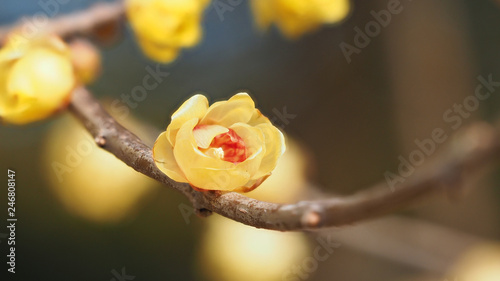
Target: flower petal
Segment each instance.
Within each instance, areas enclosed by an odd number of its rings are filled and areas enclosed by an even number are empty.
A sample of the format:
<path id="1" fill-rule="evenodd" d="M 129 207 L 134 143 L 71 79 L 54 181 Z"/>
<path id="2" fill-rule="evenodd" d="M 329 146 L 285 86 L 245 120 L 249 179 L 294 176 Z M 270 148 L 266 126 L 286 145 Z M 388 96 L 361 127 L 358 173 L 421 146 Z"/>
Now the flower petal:
<path id="1" fill-rule="evenodd" d="M 260 124 L 271 124 L 270 120 L 259 111 L 261 110 L 255 109 L 250 120 L 248 122 L 249 125 L 252 126 L 256 126 Z"/>
<path id="2" fill-rule="evenodd" d="M 209 167 L 215 169 L 228 169 L 232 168 L 236 165 L 221 159 L 208 156 L 199 150 L 193 134 L 193 129 L 197 124 L 199 119 L 195 118 L 186 122 L 179 130 L 176 137 L 176 144 L 174 147 L 174 154 L 177 160 L 178 165 L 185 174 L 189 181 L 189 174 L 188 172 L 189 168 Z"/>
<path id="3" fill-rule="evenodd" d="M 245 171 L 236 168 L 224 170 L 219 169 L 203 168 L 190 168 L 190 176 L 189 180 L 190 184 L 196 187 L 207 190 L 218 190 L 231 191 L 235 189 L 239 188 L 243 186 L 249 181 L 250 177 L 249 173 Z"/>
<path id="4" fill-rule="evenodd" d="M 253 101 L 249 95 L 245 93 L 240 93 L 235 95 L 228 100 L 214 103 L 208 110 L 203 118 L 200 123 L 201 124 L 211 125 L 212 124 L 216 124 L 227 127 L 239 122 L 246 123 L 248 122 L 254 113 L 255 105 Z"/>
<path id="5" fill-rule="evenodd" d="M 246 148 L 249 155 L 245 161 L 237 164 L 237 168 L 247 171 L 252 177 L 258 171 L 262 161 L 266 153 L 265 141 L 265 137 L 263 133 L 260 129 L 253 127 L 243 123 L 237 123 L 229 127 L 233 130 L 242 138 L 245 143 Z"/>
<path id="6" fill-rule="evenodd" d="M 179 48 L 161 44 L 145 39 L 141 39 L 139 36 L 138 42 L 142 49 L 145 55 L 151 59 L 163 63 L 168 63 L 173 61 L 177 57 L 179 52 Z"/>
<path id="7" fill-rule="evenodd" d="M 328 23 L 335 23 L 345 18 L 349 14 L 350 10 L 350 4 L 349 0 L 316 0 L 315 3 L 316 12 L 323 22 Z"/>
<path id="8" fill-rule="evenodd" d="M 268 174 L 260 178 L 254 179 L 252 179 L 249 181 L 243 186 L 234 190 L 234 191 L 239 192 L 246 193 L 254 190 L 262 184 L 271 174 Z"/>
<path id="9" fill-rule="evenodd" d="M 179 130 L 174 148 L 174 154 L 180 167 L 190 184 L 201 189 L 214 190 L 232 190 L 242 186 L 249 180 L 251 176 L 247 169 L 243 169 L 244 165 L 239 167 L 235 164 L 228 162 L 216 157 L 210 157 L 199 150 L 192 131 L 199 121 L 195 118 L 185 123 Z M 245 162 L 237 164 L 240 165 Z"/>
<path id="10" fill-rule="evenodd" d="M 155 161 L 156 166 L 164 173 L 169 177 L 178 182 L 187 182 L 187 180 L 182 172 L 179 167 L 175 159 L 173 151 L 173 147 L 168 140 L 164 131 L 157 139 L 153 147 L 153 157 Z"/>
<path id="11" fill-rule="evenodd" d="M 253 175 L 252 179 L 256 179 L 267 175 L 273 171 L 277 164 L 279 158 L 285 151 L 286 147 L 284 137 L 280 130 L 275 127 L 271 124 L 260 124 L 255 127 L 258 128 L 262 131 L 265 137 L 265 144 L 266 152 L 262 160 L 262 162 L 257 173 Z"/>
<path id="12" fill-rule="evenodd" d="M 202 95 L 198 94 L 192 97 L 183 103 L 179 109 L 172 114 L 172 120 L 170 124 L 167 128 L 167 137 L 171 144 L 175 146 L 176 139 L 176 135 L 179 129 L 188 121 L 194 118 L 200 119 L 204 116 L 207 111 L 208 107 L 208 101 L 206 97 Z"/>
<path id="13" fill-rule="evenodd" d="M 210 145 L 212 141 L 215 137 L 216 136 L 220 134 L 227 133 L 229 130 L 225 127 L 217 125 L 200 125 L 202 126 L 198 126 L 193 130 L 193 134 L 198 147 L 205 149 L 207 149 Z"/>

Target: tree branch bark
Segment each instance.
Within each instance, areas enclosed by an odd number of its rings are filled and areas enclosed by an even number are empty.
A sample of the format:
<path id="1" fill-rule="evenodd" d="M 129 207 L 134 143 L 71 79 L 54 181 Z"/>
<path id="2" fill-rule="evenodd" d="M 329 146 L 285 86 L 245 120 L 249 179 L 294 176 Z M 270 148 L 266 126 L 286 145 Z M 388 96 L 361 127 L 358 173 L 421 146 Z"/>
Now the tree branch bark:
<path id="1" fill-rule="evenodd" d="M 79 88 L 74 91 L 69 109 L 82 123 L 95 139 L 97 145 L 107 150 L 132 168 L 184 194 L 191 202 L 200 215 L 204 216 L 214 212 L 236 221 L 255 227 L 281 231 L 308 230 L 354 223 L 386 214 L 406 206 L 422 196 L 440 191 L 458 191 L 465 178 L 482 170 L 488 164 L 497 158 L 500 152 L 499 133 L 491 126 L 484 123 L 476 123 L 458 133 L 444 153 L 418 170 L 393 190 L 385 182 L 352 195 L 311 201 L 302 201 L 295 204 L 277 204 L 259 201 L 234 192 L 225 193 L 212 191 L 206 192 L 195 191 L 187 184 L 175 182 L 157 169 L 152 156 L 151 148 L 142 143 L 140 139 L 116 122 L 101 106 L 85 88 Z"/>

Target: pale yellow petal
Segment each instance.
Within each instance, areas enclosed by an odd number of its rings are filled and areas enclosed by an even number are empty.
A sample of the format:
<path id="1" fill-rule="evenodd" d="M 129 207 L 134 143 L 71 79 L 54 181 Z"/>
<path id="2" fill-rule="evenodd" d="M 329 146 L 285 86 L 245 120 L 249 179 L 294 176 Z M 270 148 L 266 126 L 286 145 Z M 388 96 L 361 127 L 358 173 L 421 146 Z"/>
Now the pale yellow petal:
<path id="1" fill-rule="evenodd" d="M 241 185 L 234 187 L 236 189 L 241 188 L 247 185 L 250 180 L 257 174 L 262 163 L 262 161 L 265 155 L 264 136 L 262 132 L 259 129 L 251 127 L 245 124 L 238 123 L 231 127 L 245 142 L 247 148 L 248 158 L 242 162 L 237 164 L 236 169 L 247 172 L 249 175 L 248 181 Z"/>
<path id="2" fill-rule="evenodd" d="M 175 146 L 176 139 L 176 135 L 181 126 L 188 121 L 194 118 L 200 119 L 204 116 L 207 111 L 208 107 L 208 101 L 206 97 L 202 95 L 198 94 L 192 97 L 183 103 L 178 110 L 175 111 L 172 115 L 172 120 L 170 124 L 167 128 L 167 137 L 171 144 Z"/>
<path id="3" fill-rule="evenodd" d="M 29 52 L 15 64 L 10 74 L 8 88 L 11 93 L 20 92 L 26 95 L 32 96 L 36 95 L 41 103 L 40 106 L 45 106 L 49 108 L 57 107 L 57 104 L 69 94 L 75 83 L 74 75 L 72 66 L 68 56 L 63 56 L 51 51 L 47 49 L 38 49 Z M 27 82 L 22 77 L 29 79 L 32 89 L 26 89 L 27 91 L 35 89 L 36 93 L 22 92 L 25 90 L 23 83 Z"/>
<path id="4" fill-rule="evenodd" d="M 159 135 L 153 147 L 153 156 L 156 166 L 164 173 L 169 177 L 174 180 L 178 182 L 187 182 L 187 180 L 177 164 L 173 151 L 173 148 L 166 136 L 166 132 L 164 132 Z"/>
<path id="5" fill-rule="evenodd" d="M 209 147 L 213 139 L 218 135 L 225 133 L 227 133 L 229 130 L 225 127 L 217 125 L 203 125 L 193 131 L 193 134 L 198 147 L 206 149 Z"/>
<path id="6" fill-rule="evenodd" d="M 236 164 L 219 159 L 221 158 L 210 157 L 199 150 L 193 135 L 193 130 L 197 123 L 198 123 L 196 118 L 185 123 L 179 130 L 174 148 L 174 154 L 181 170 L 182 170 L 190 184 L 201 189 L 226 190 L 231 190 L 243 185 L 250 179 L 250 174 L 243 169 L 236 168 Z"/>
<path id="7" fill-rule="evenodd" d="M 349 14 L 351 5 L 349 0 L 314 0 L 317 4 L 316 9 L 318 15 L 323 22 L 328 23 L 335 23 L 342 20 Z"/>
<path id="8" fill-rule="evenodd" d="M 307 32 L 319 26 L 319 22 L 312 13 L 313 9 L 312 2 L 301 0 L 275 0 L 274 11 L 275 9 L 275 20 L 276 24 L 284 34 L 291 39 L 295 39 Z"/>
<path id="9" fill-rule="evenodd" d="M 262 160 L 266 153 L 265 141 L 265 137 L 263 132 L 261 129 L 253 127 L 243 123 L 237 123 L 230 127 L 238 136 L 242 138 L 245 143 L 246 148 L 247 152 L 247 159 L 242 162 L 237 164 L 237 168 L 242 169 L 248 172 L 252 177 L 258 171 L 261 164 Z"/>
<path id="10" fill-rule="evenodd" d="M 194 14 L 187 15 L 185 19 L 181 21 L 175 29 L 164 41 L 165 43 L 181 47 L 191 47 L 197 44 L 200 40 L 202 36 L 202 27 L 200 23 L 201 21 L 201 14 L 197 13 L 192 13 Z"/>
<path id="11" fill-rule="evenodd" d="M 262 124 L 255 126 L 262 131 L 265 137 L 265 141 L 266 153 L 263 158 L 261 164 L 257 173 L 253 175 L 252 179 L 256 179 L 267 175 L 273 171 L 277 164 L 279 157 L 284 153 L 286 148 L 285 141 L 284 137 L 280 130 L 271 124 Z"/>
<path id="12" fill-rule="evenodd" d="M 193 130 L 199 120 L 195 118 L 184 123 L 179 130 L 176 137 L 176 143 L 174 146 L 174 154 L 179 166 L 186 176 L 189 181 L 190 179 L 189 169 L 192 168 L 207 167 L 215 169 L 229 169 L 235 167 L 235 164 L 216 158 L 208 156 L 199 150 L 193 134 Z"/>
<path id="13" fill-rule="evenodd" d="M 138 42 L 142 50 L 147 57 L 153 60 L 157 61 L 161 63 L 167 63 L 171 62 L 176 59 L 179 53 L 179 48 L 161 44 L 145 39 L 140 39 L 139 37 Z"/>
<path id="14" fill-rule="evenodd" d="M 265 180 L 272 174 L 268 174 L 260 178 L 254 179 L 252 179 L 249 181 L 243 186 L 239 188 L 233 191 L 246 193 L 254 190 L 258 187 L 263 183 L 265 182 Z"/>
<path id="15" fill-rule="evenodd" d="M 231 191 L 235 189 L 239 188 L 243 186 L 249 181 L 250 177 L 249 173 L 245 171 L 237 169 L 229 169 L 225 170 L 206 168 L 190 168 L 190 176 L 189 180 L 190 184 L 196 187 L 207 190 L 218 190 Z"/>
<path id="16" fill-rule="evenodd" d="M 256 126 L 260 124 L 271 124 L 270 120 L 265 116 L 261 113 L 259 109 L 255 109 L 251 118 L 248 122 L 249 125 L 252 126 Z"/>
<path id="17" fill-rule="evenodd" d="M 210 107 L 201 121 L 200 124 L 208 124 L 206 125 L 216 124 L 227 127 L 239 122 L 243 123 L 247 123 L 252 116 L 255 108 L 255 105 L 252 99 L 248 94 L 244 93 L 240 93 L 235 95 L 228 100 L 215 103 Z"/>
<path id="18" fill-rule="evenodd" d="M 258 171 L 265 153 L 264 140 L 264 135 L 261 130 L 242 123 L 237 123 L 230 127 L 236 134 L 242 138 L 245 143 L 249 155 L 246 160 L 225 171 L 210 169 L 195 169 L 194 172 L 201 173 L 205 173 L 206 176 L 205 183 L 209 186 L 204 189 L 227 190 L 233 190 L 244 191 L 242 188 L 248 184 L 254 174 Z"/>

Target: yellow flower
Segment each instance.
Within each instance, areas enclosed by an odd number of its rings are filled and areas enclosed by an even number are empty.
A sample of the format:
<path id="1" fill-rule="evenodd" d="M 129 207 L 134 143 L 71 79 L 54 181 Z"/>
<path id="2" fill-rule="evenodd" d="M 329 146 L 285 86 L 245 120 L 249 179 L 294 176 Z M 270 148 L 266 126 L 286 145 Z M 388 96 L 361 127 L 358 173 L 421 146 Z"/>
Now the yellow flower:
<path id="1" fill-rule="evenodd" d="M 51 190 L 56 198 L 67 210 L 76 215 L 91 221 L 102 223 L 115 223 L 132 218 L 149 194 L 154 191 L 155 182 L 143 175 L 134 171 L 114 156 L 96 145 L 95 141 L 76 119 L 67 114 L 52 123 L 47 133 L 42 147 L 43 152 L 40 158 L 40 168 Z M 155 141 L 150 138 L 147 130 L 130 114 L 124 119 L 119 120 L 121 124 L 133 130 L 142 139 L 148 142 Z M 104 103 L 104 107 L 110 107 L 110 103 Z"/>
<path id="2" fill-rule="evenodd" d="M 200 39 L 201 35 L 201 22 L 204 9 L 209 2 L 205 0 L 127 0 L 127 14 L 131 25 L 137 37 L 139 44 L 146 55 L 152 59 L 164 63 L 171 62 L 176 58 L 180 48 L 195 46 Z"/>
<path id="3" fill-rule="evenodd" d="M 48 36 L 38 37 L 32 40 L 21 41 L 20 35 L 12 34 L 5 45 L 0 51 L 0 119 L 5 122 L 15 124 L 23 124 L 40 120 L 48 117 L 68 104 L 71 92 L 75 84 L 75 78 L 68 48 L 62 40 L 55 36 Z"/>
<path id="4" fill-rule="evenodd" d="M 201 238 L 201 243 L 199 247 L 198 262 L 199 267 L 208 280 L 219 281 L 257 281 L 302 280 L 296 272 L 311 273 L 306 270 L 314 268 L 302 266 L 312 257 L 313 252 L 305 233 L 297 232 L 281 232 L 263 229 L 258 229 L 215 214 L 205 221 L 206 225 Z M 321 257 L 329 253 L 321 249 Z"/>
<path id="5" fill-rule="evenodd" d="M 460 276 L 456 280 L 465 280 L 497 281 L 500 280 L 500 244 L 497 242 L 483 242 L 474 244 L 461 253 L 461 255 L 455 262 L 447 276 Z M 454 281 L 454 279 L 449 280 Z"/>
<path id="6" fill-rule="evenodd" d="M 159 136 L 153 148 L 153 154 L 157 167 L 168 176 L 178 182 L 187 182 L 196 189 L 209 190 L 238 191 L 246 192 L 252 190 L 262 183 L 271 173 L 276 166 L 278 159 L 285 151 L 284 135 L 256 108 L 253 101 L 247 93 L 240 93 L 225 101 L 217 102 L 209 107 L 206 97 L 202 95 L 195 95 L 185 102 L 172 116 L 172 120 L 166 131 Z"/>
<path id="7" fill-rule="evenodd" d="M 348 14 L 350 9 L 350 4 L 349 0 L 251 0 L 252 8 L 255 15 L 258 26 L 266 30 L 274 22 L 286 36 L 292 39 L 297 38 L 308 32 L 312 31 L 318 28 L 323 24 L 330 24 L 338 22 L 345 18 Z"/>

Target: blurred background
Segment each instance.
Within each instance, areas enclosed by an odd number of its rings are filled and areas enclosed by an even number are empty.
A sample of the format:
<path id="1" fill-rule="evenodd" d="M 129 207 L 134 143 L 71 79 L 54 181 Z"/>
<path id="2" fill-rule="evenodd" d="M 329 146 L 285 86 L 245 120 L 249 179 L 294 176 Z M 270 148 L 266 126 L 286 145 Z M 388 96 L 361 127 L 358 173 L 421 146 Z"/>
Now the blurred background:
<path id="1" fill-rule="evenodd" d="M 135 172 L 93 145 L 90 137 L 71 115 L 63 113 L 50 120 L 20 127 L 0 126 L 0 165 L 3 182 L 7 182 L 6 169 L 15 169 L 17 182 L 16 274 L 1 280 L 119 280 L 124 271 L 130 280 L 421 280 L 500 281 L 500 176 L 498 168 L 458 198 L 439 196 L 428 198 L 394 215 L 364 223 L 312 233 L 281 233 L 251 228 L 215 215 L 205 219 L 196 217 L 183 196 Z M 253 96 L 262 112 L 287 134 L 289 149 L 267 184 L 248 196 L 282 203 L 299 201 L 308 185 L 327 193 L 349 194 L 383 180 L 385 171 L 396 172 L 400 155 L 405 158 L 417 148 L 414 141 L 430 137 L 434 128 L 442 128 L 450 137 L 454 130 L 442 117 L 445 112 L 474 93 L 480 75 L 500 82 L 500 3 L 492 0 L 400 1 L 402 10 L 362 48 L 347 60 L 340 46 L 344 43 L 354 46 L 358 28 L 362 29 L 374 19 L 373 13 L 386 9 L 391 0 L 351 1 L 349 16 L 339 24 L 324 26 L 295 40 L 286 39 L 276 27 L 264 32 L 257 28 L 246 0 L 220 15 L 212 2 L 204 14 L 202 41 L 196 47 L 184 50 L 174 62 L 158 67 L 169 74 L 147 97 L 129 108 L 130 114 L 116 117 L 151 146 L 155 138 L 149 128 L 166 129 L 172 112 L 193 93 L 203 92 L 213 101 L 225 99 L 240 91 L 247 91 Z M 90 88 L 115 114 L 112 104 L 141 84 L 149 66 L 155 70 L 158 66 L 142 54 L 127 24 L 118 40 L 101 46 L 103 73 Z M 19 0 L 0 2 L 0 24 L 5 25 L 44 10 L 36 1 Z M 461 121 L 465 124 L 479 120 L 495 121 L 499 114 L 500 96 L 494 93 Z M 59 6 L 61 14 L 83 9 L 98 1 L 72 0 Z M 0 228 L 0 246 L 3 264 L 0 275 L 6 274 L 7 228 Z M 0 194 L 2 226 L 7 219 L 7 184 Z M 279 116 L 285 112 L 294 116 L 286 120 Z"/>

